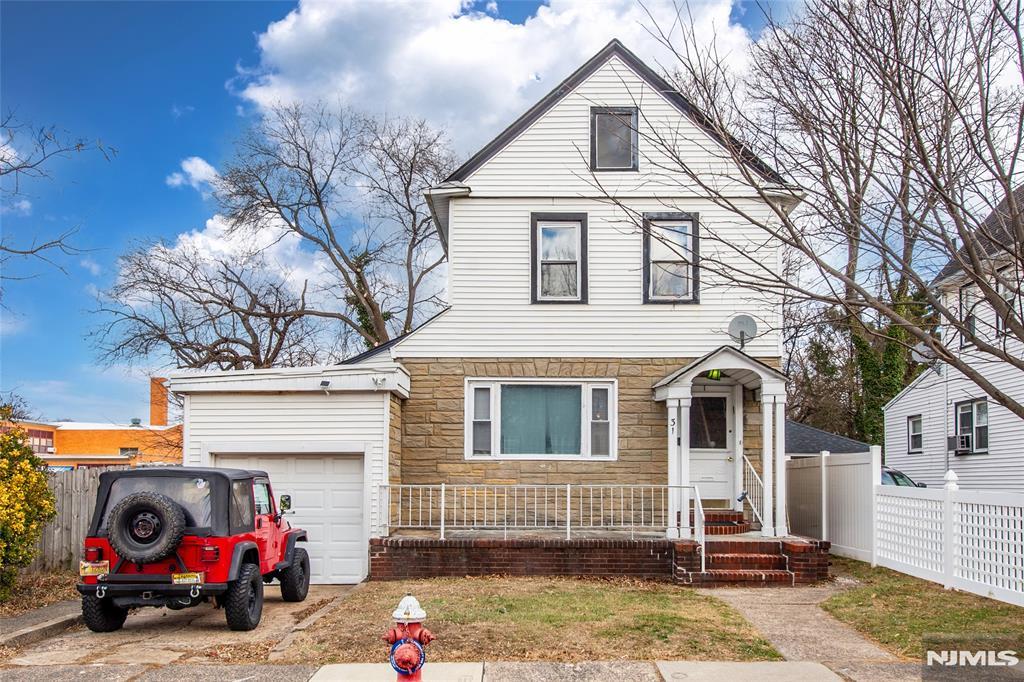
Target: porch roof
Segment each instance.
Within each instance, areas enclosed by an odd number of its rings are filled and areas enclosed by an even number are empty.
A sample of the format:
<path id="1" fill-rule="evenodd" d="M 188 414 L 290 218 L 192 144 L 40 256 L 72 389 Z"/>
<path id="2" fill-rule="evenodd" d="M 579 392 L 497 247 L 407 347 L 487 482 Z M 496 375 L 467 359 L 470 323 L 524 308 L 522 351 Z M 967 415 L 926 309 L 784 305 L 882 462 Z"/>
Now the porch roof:
<path id="1" fill-rule="evenodd" d="M 654 398 L 658 401 L 684 396 L 676 394 L 683 393 L 689 394 L 689 390 L 696 379 L 709 370 L 722 370 L 724 383 L 733 384 L 740 384 L 749 389 L 760 387 L 764 393 L 779 393 L 785 390 L 786 375 L 777 369 L 766 364 L 731 346 L 721 346 L 684 367 L 666 376 L 654 385 Z"/>

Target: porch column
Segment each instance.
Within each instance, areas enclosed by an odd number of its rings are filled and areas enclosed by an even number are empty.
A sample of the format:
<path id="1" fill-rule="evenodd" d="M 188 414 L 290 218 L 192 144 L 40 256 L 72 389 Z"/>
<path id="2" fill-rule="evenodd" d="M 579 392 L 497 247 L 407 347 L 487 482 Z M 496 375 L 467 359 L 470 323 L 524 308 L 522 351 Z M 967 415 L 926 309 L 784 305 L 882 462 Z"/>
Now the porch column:
<path id="1" fill-rule="evenodd" d="M 679 400 L 679 461 L 680 479 L 679 486 L 691 486 L 690 465 L 690 411 L 692 398 L 689 394 Z M 690 507 L 691 493 L 690 489 L 685 488 L 680 491 L 681 509 L 681 536 L 688 539 L 691 534 Z"/>
<path id="2" fill-rule="evenodd" d="M 667 415 L 667 425 L 668 439 L 667 443 L 668 471 L 667 486 L 677 486 L 680 478 L 679 461 L 679 403 L 679 399 L 666 399 Z M 680 508 L 680 498 L 677 490 L 669 487 L 667 497 L 666 536 L 670 539 L 679 539 L 679 527 L 677 520 Z"/>
<path id="3" fill-rule="evenodd" d="M 733 403 L 734 407 L 733 420 L 734 443 L 733 468 L 734 485 L 733 496 L 734 511 L 744 511 L 744 503 L 739 498 L 744 489 L 744 444 L 743 440 L 744 430 L 743 386 L 739 384 L 733 388 Z"/>
<path id="4" fill-rule="evenodd" d="M 785 416 L 786 398 L 784 394 L 775 398 L 775 447 L 776 463 L 775 472 L 776 478 L 775 505 L 775 527 L 776 535 L 781 537 L 788 535 L 788 527 L 786 510 L 787 500 L 787 479 L 785 429 Z"/>
<path id="5" fill-rule="evenodd" d="M 772 426 L 773 410 L 775 395 L 771 393 L 767 393 L 763 385 L 761 391 L 762 415 L 762 464 L 763 498 L 762 523 L 762 535 L 766 537 L 775 537 L 775 531 L 773 520 L 773 437 Z"/>

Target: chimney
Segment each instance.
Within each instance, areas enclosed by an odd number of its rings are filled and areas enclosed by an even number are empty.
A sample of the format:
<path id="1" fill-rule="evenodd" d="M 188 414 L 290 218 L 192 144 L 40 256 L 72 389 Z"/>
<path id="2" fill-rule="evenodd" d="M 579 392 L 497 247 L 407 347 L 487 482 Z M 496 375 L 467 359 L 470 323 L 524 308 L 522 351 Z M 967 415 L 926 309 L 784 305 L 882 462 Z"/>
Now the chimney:
<path id="1" fill-rule="evenodd" d="M 168 390 L 164 384 L 167 379 L 158 377 L 151 377 L 150 384 L 150 424 L 154 426 L 166 426 L 168 423 Z"/>

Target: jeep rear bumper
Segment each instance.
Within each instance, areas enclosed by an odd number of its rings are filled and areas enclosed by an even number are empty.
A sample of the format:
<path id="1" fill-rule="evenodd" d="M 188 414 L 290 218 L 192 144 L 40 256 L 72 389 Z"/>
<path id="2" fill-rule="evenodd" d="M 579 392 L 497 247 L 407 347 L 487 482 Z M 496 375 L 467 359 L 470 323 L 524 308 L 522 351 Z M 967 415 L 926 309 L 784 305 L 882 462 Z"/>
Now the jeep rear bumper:
<path id="1" fill-rule="evenodd" d="M 75 586 L 79 593 L 85 595 L 96 595 L 98 589 L 103 587 L 103 594 L 111 596 L 138 596 L 148 593 L 154 597 L 171 596 L 191 596 L 194 588 L 199 588 L 198 596 L 217 595 L 224 593 L 228 587 L 228 583 L 183 584 L 179 585 L 164 583 L 106 583 L 88 584 L 80 583 Z"/>

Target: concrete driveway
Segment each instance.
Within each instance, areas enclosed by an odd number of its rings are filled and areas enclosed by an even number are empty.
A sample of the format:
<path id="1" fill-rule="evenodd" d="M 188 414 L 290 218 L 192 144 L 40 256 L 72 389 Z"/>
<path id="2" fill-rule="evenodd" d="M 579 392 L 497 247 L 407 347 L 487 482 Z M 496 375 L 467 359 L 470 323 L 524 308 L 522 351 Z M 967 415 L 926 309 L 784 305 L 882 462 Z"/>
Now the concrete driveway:
<path id="1" fill-rule="evenodd" d="M 5 664 L 11 666 L 41 666 L 97 664 L 162 666 L 170 663 L 247 662 L 255 654 L 263 654 L 289 634 L 301 619 L 350 590 L 352 586 L 312 585 L 306 601 L 298 603 L 283 602 L 275 585 L 267 587 L 261 623 L 257 629 L 247 632 L 237 632 L 228 629 L 223 611 L 208 605 L 177 611 L 161 608 L 140 609 L 130 615 L 122 630 L 112 633 L 94 633 L 81 626 L 22 650 Z"/>

